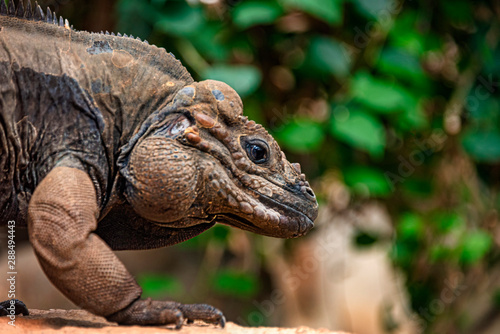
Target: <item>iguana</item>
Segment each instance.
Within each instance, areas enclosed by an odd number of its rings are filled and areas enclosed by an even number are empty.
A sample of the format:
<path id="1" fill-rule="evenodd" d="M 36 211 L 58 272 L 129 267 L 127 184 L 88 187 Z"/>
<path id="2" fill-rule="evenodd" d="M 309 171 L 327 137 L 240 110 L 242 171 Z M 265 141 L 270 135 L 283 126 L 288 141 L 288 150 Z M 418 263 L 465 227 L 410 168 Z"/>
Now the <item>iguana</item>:
<path id="1" fill-rule="evenodd" d="M 0 0 L 0 213 L 3 224 L 14 219 L 17 226 L 27 225 L 30 241 L 41 266 L 52 283 L 76 305 L 121 324 L 153 325 L 174 324 L 180 328 L 185 321 L 199 320 L 224 326 L 225 320 L 220 310 L 208 305 L 146 300 L 141 299 L 141 288 L 111 250 L 148 249 L 172 245 L 194 237 L 218 222 L 271 237 L 290 238 L 304 235 L 311 229 L 318 210 L 316 198 L 298 164 L 289 163 L 275 140 L 259 125 L 243 116 L 241 99 L 235 91 L 225 83 L 209 80 L 196 82 L 178 60 L 163 49 L 126 35 L 77 31 L 71 28 L 67 20 L 28 2 L 26 6 Z M 22 303 L 16 301 L 16 312 L 27 312 Z M 5 312 L 6 303 L 0 307 Z"/>

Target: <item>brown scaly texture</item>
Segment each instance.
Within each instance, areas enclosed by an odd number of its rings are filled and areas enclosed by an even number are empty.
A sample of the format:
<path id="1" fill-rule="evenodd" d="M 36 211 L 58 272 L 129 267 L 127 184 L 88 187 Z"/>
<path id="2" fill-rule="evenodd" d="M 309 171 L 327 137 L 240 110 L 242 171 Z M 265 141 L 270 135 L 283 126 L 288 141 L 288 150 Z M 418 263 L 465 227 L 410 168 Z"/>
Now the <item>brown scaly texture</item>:
<path id="1" fill-rule="evenodd" d="M 316 198 L 298 164 L 289 163 L 278 145 L 263 127 L 244 117 L 241 99 L 231 87 L 219 81 L 195 82 L 180 62 L 164 50 L 126 36 L 72 31 L 67 22 L 48 11 L 46 16 L 38 6 L 23 8 L 0 0 L 0 215 L 3 223 L 14 218 L 19 226 L 27 223 L 31 242 L 47 276 L 75 304 L 119 323 L 144 325 L 173 323 L 179 328 L 185 320 L 199 320 L 224 325 L 225 321 L 220 311 L 206 304 L 184 305 L 175 302 L 140 300 L 141 289 L 111 250 L 126 249 L 146 249 L 171 245 L 192 238 L 218 222 L 272 237 L 291 238 L 306 234 L 312 227 L 317 214 Z M 16 302 L 16 312 L 27 312 L 22 302 Z M 0 315 L 5 313 L 5 303 L 0 303 Z"/>
<path id="2" fill-rule="evenodd" d="M 133 278 L 105 242 L 92 232 L 96 229 L 97 225 L 98 210 L 94 186 L 86 173 L 75 168 L 61 167 L 56 167 L 47 175 L 37 187 L 32 197 L 29 208 L 29 237 L 41 265 L 48 277 L 64 294 L 72 299 L 75 304 L 105 316 L 112 314 L 117 309 L 122 309 L 140 297 L 141 290 Z M 108 289 L 112 289 L 114 293 L 110 294 Z M 51 269 L 57 267 L 57 272 Z"/>

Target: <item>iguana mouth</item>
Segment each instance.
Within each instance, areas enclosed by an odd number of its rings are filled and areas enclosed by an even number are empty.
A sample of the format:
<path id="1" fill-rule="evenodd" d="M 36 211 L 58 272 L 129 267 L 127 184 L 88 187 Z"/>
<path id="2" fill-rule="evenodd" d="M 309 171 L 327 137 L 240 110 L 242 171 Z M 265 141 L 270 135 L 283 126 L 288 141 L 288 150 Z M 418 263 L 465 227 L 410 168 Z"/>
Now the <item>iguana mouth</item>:
<path id="1" fill-rule="evenodd" d="M 212 171 L 208 176 L 210 189 L 214 195 L 225 201 L 225 205 L 217 206 L 214 211 L 209 210 L 209 215 L 216 215 L 215 222 L 243 229 L 255 233 L 272 237 L 287 238 L 293 238 L 303 236 L 313 228 L 317 212 L 317 202 L 307 197 L 300 189 L 291 185 L 282 185 L 262 178 L 257 184 L 236 173 L 231 163 L 222 158 L 218 160 L 226 173 L 226 177 Z M 265 184 L 270 194 L 263 194 L 260 190 Z M 276 189 L 271 191 L 271 185 Z M 277 191 L 279 187 L 282 191 Z M 285 197 L 280 199 L 281 195 Z"/>
<path id="2" fill-rule="evenodd" d="M 296 238 L 304 235 L 314 227 L 313 219 L 307 215 L 288 205 L 278 202 L 273 199 L 259 193 L 254 192 L 259 195 L 259 201 L 268 208 L 278 212 L 280 215 L 279 224 L 274 224 L 269 221 L 256 222 L 255 220 L 249 220 L 247 217 L 233 213 L 223 213 L 217 214 L 215 221 L 224 224 L 237 227 L 256 233 L 267 236 L 287 238 Z"/>
<path id="3" fill-rule="evenodd" d="M 216 222 L 231 226 L 236 227 L 255 233 L 263 235 L 272 237 L 291 238 L 296 238 L 305 235 L 314 225 L 312 221 L 304 215 L 299 213 L 300 216 L 295 221 L 297 222 L 295 232 L 292 229 L 280 227 L 281 234 L 277 236 L 276 232 L 268 232 L 264 229 L 260 228 L 251 221 L 243 217 L 239 216 L 235 214 L 227 213 L 222 214 L 217 214 Z"/>
<path id="4" fill-rule="evenodd" d="M 311 218 L 308 214 L 304 213 L 290 205 L 277 201 L 272 198 L 265 195 L 259 193 L 255 191 L 259 196 L 259 201 L 267 207 L 269 207 L 279 212 L 281 216 L 287 217 L 289 221 L 288 224 L 294 224 L 294 223 L 298 225 L 298 236 L 305 235 L 308 231 L 314 227 L 314 223 L 315 215 Z"/>

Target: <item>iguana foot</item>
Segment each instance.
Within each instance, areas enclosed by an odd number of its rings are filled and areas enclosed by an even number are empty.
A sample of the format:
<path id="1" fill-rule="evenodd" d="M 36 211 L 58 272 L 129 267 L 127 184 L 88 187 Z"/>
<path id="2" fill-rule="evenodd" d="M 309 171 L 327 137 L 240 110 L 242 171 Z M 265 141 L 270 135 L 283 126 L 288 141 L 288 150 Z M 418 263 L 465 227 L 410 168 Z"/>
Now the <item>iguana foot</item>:
<path id="1" fill-rule="evenodd" d="M 11 305 L 12 305 L 11 301 L 13 301 L 14 309 L 14 315 L 16 315 L 21 314 L 26 316 L 30 314 L 25 304 L 21 301 L 17 299 L 11 299 L 13 300 L 8 300 L 1 302 L 0 303 L 0 316 L 6 316 L 12 314 L 10 313 Z"/>
<path id="2" fill-rule="evenodd" d="M 108 321 L 113 321 L 125 325 L 158 325 L 175 324 L 178 330 L 183 326 L 185 319 L 189 324 L 196 320 L 201 320 L 208 323 L 220 324 L 222 328 L 225 326 L 225 318 L 220 310 L 206 304 L 182 304 L 174 302 L 162 301 L 154 301 L 149 298 L 145 300 L 137 300 L 126 308 L 107 317 Z"/>

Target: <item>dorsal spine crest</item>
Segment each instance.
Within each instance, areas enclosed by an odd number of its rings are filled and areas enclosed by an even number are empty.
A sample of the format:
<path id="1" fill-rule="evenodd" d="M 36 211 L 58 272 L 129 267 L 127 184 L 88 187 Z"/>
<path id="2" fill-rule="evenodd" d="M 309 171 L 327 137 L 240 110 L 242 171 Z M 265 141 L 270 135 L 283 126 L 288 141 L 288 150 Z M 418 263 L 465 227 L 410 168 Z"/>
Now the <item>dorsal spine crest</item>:
<path id="1" fill-rule="evenodd" d="M 17 7 L 14 0 L 0 0 L 0 15 L 9 16 L 32 21 L 40 21 L 64 28 L 69 28 L 73 31 L 73 28 L 68 21 L 61 16 L 58 17 L 55 12 L 53 13 L 48 6 L 45 13 L 36 0 L 33 7 L 30 0 L 28 0 L 26 6 L 24 6 L 24 0 L 19 0 Z M 118 34 L 111 33 L 107 32 L 100 32 L 104 35 L 108 35 L 121 37 L 135 39 L 142 41 L 140 38 L 135 38 L 131 35 L 116 33 Z M 7 6 L 5 1 L 9 1 Z M 145 39 L 144 42 L 148 44 Z"/>

